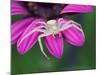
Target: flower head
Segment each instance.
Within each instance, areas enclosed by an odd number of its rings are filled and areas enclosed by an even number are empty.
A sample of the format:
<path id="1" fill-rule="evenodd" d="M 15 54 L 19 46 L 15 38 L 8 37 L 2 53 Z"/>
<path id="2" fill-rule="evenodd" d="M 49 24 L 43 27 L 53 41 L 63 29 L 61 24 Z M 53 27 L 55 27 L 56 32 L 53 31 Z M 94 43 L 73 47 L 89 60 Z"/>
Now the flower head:
<path id="1" fill-rule="evenodd" d="M 59 4 L 41 3 L 24 2 L 16 1 L 12 1 L 12 15 L 18 15 L 20 14 L 25 16 L 27 18 L 24 18 L 21 20 L 15 22 L 12 26 L 12 44 L 13 44 L 17 43 L 17 47 L 18 51 L 20 54 L 24 54 L 28 52 L 38 40 L 40 47 L 40 48 L 43 54 L 47 57 L 47 56 L 43 50 L 44 50 L 42 44 L 41 39 L 42 37 L 44 41 L 49 52 L 55 57 L 60 59 L 62 56 L 64 48 L 63 45 L 64 44 L 63 41 L 65 40 L 70 44 L 76 46 L 83 46 L 83 45 L 85 41 L 85 37 L 84 33 L 80 24 L 74 21 L 64 17 L 63 14 L 72 13 L 82 13 L 91 12 L 93 7 L 92 6 L 82 5 L 76 5 L 68 4 L 70 5 L 64 4 Z"/>

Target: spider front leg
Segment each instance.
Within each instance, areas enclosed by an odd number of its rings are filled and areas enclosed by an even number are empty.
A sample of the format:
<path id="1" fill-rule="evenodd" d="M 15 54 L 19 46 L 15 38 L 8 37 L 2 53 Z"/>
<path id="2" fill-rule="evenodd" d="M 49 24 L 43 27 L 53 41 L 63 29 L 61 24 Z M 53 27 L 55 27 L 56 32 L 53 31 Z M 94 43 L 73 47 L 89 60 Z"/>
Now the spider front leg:
<path id="1" fill-rule="evenodd" d="M 69 24 L 71 25 L 66 25 L 64 28 L 64 26 L 59 30 L 62 31 L 66 30 L 72 27 L 76 28 L 77 29 L 81 32 L 82 32 L 83 36 L 85 37 L 84 33 L 82 29 L 83 28 L 80 28 L 74 24 Z"/>
<path id="2" fill-rule="evenodd" d="M 42 29 L 40 28 L 45 28 L 45 26 L 41 26 L 37 27 L 32 29 L 34 30 L 32 30 L 23 37 L 18 44 L 19 47 L 23 40 L 24 41 L 27 37 L 31 36 L 34 32 L 43 32 L 44 34 L 45 30 L 46 29 Z"/>
<path id="3" fill-rule="evenodd" d="M 72 26 L 79 30 L 81 33 L 82 31 L 83 36 L 85 37 L 84 33 L 81 26 L 81 28 L 80 28 L 73 24 L 72 25 Z"/>
<path id="4" fill-rule="evenodd" d="M 70 25 L 73 24 L 74 24 L 80 28 L 82 28 L 80 24 L 76 22 L 72 21 L 74 20 L 70 20 L 66 22 L 67 23 L 61 24 L 62 28 L 66 27 L 65 28 Z"/>
<path id="5" fill-rule="evenodd" d="M 38 41 L 40 48 L 41 51 L 46 58 L 49 59 L 45 52 L 44 53 L 43 46 L 41 40 L 41 38 L 47 36 L 51 34 L 52 33 L 47 33 L 45 34 L 46 33 L 42 34 L 38 37 Z"/>
<path id="6" fill-rule="evenodd" d="M 74 24 L 80 27 L 81 29 L 81 25 L 78 23 L 72 20 L 70 20 L 66 23 L 69 25 L 70 24 Z"/>
<path id="7" fill-rule="evenodd" d="M 68 25 L 64 25 L 61 29 L 61 30 L 65 30 L 71 27 L 74 27 L 80 31 L 82 31 L 82 28 L 80 28 L 74 24 L 70 24 Z"/>

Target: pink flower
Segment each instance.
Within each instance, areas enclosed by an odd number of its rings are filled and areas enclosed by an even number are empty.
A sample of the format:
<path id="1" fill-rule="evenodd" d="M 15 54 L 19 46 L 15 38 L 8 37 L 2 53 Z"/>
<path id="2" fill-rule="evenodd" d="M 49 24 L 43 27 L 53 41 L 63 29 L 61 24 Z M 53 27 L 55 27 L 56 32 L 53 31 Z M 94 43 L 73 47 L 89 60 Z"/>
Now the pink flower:
<path id="1" fill-rule="evenodd" d="M 77 23 L 74 21 L 67 18 L 64 18 L 60 15 L 70 13 L 82 13 L 91 12 L 93 7 L 92 6 L 80 5 L 68 4 L 70 5 L 61 4 L 63 5 L 57 4 L 49 4 L 47 5 L 43 3 L 29 3 L 19 2 L 13 1 L 12 4 L 12 15 L 18 15 L 20 14 L 26 16 L 30 16 L 21 20 L 17 21 L 14 23 L 13 24 L 11 30 L 12 28 L 12 35 L 11 33 L 12 41 L 11 39 L 13 45 L 17 43 L 17 47 L 18 51 L 20 54 L 24 54 L 28 52 L 34 45 L 38 40 L 40 47 L 40 48 L 43 54 L 47 57 L 47 56 L 43 50 L 44 50 L 42 44 L 41 39 L 42 37 L 44 41 L 49 52 L 55 57 L 60 59 L 62 57 L 64 48 L 63 45 L 65 44 L 63 43 L 65 39 L 69 44 L 76 46 L 83 46 L 83 45 L 85 41 L 85 36 L 81 26 L 79 23 Z"/>

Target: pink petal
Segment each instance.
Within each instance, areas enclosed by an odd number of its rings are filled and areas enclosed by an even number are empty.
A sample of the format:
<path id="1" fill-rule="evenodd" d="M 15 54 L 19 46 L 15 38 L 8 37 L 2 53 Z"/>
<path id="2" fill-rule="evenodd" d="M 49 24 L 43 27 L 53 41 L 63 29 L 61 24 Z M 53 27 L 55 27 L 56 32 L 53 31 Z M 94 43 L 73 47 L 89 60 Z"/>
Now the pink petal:
<path id="1" fill-rule="evenodd" d="M 74 27 L 70 27 L 70 28 L 64 31 L 63 32 L 64 37 L 67 42 L 75 46 L 83 46 L 83 45 L 85 41 L 84 33 L 83 33 Z"/>
<path id="2" fill-rule="evenodd" d="M 26 19 L 20 20 L 13 23 L 11 27 L 11 40 L 12 44 L 15 44 L 18 40 L 20 36 L 26 28 L 34 19 L 32 18 L 28 18 Z"/>
<path id="3" fill-rule="evenodd" d="M 22 6 L 20 2 L 16 1 L 12 1 L 11 6 L 11 15 L 17 15 L 21 14 L 19 15 L 23 14 L 24 15 L 28 14 L 27 10 Z"/>
<path id="4" fill-rule="evenodd" d="M 50 53 L 55 57 L 60 59 L 62 57 L 63 51 L 63 39 L 61 34 L 60 36 L 58 35 L 54 37 L 53 35 L 49 35 L 51 36 L 48 36 L 44 38 L 45 42 L 46 45 Z"/>
<path id="5" fill-rule="evenodd" d="M 93 10 L 93 6 L 87 5 L 79 5 L 73 4 L 69 4 L 68 6 L 67 4 L 61 12 L 61 14 L 66 13 L 84 13 L 91 12 Z"/>
<path id="6" fill-rule="evenodd" d="M 33 32 L 30 36 L 26 37 L 23 41 L 22 39 L 28 34 L 36 27 L 42 25 L 40 24 L 34 24 L 39 22 L 43 20 L 38 19 L 34 21 L 27 27 L 27 28 L 18 41 L 17 44 L 18 51 L 20 54 L 24 54 L 28 52 L 30 48 L 32 48 L 33 45 L 37 42 L 38 38 L 38 37 L 40 34 L 40 32 Z"/>

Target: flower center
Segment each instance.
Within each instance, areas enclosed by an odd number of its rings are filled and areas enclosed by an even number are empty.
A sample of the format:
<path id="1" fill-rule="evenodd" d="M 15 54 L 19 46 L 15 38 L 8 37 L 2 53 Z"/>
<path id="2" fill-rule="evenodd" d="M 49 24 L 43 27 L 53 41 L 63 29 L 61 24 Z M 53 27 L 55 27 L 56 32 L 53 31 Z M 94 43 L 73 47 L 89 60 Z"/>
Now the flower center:
<path id="1" fill-rule="evenodd" d="M 57 4 L 47 3 L 43 3 L 29 2 L 25 2 L 25 5 L 30 13 L 32 13 L 29 15 L 36 17 L 47 19 L 47 20 L 54 19 L 57 17 L 58 17 L 58 18 L 62 16 L 63 15 L 60 15 L 61 10 L 64 8 L 65 4 Z"/>
<path id="2" fill-rule="evenodd" d="M 47 30 L 53 34 L 55 35 L 59 33 L 59 28 L 56 22 L 56 20 L 49 20 L 47 23 L 48 27 L 47 25 Z"/>

